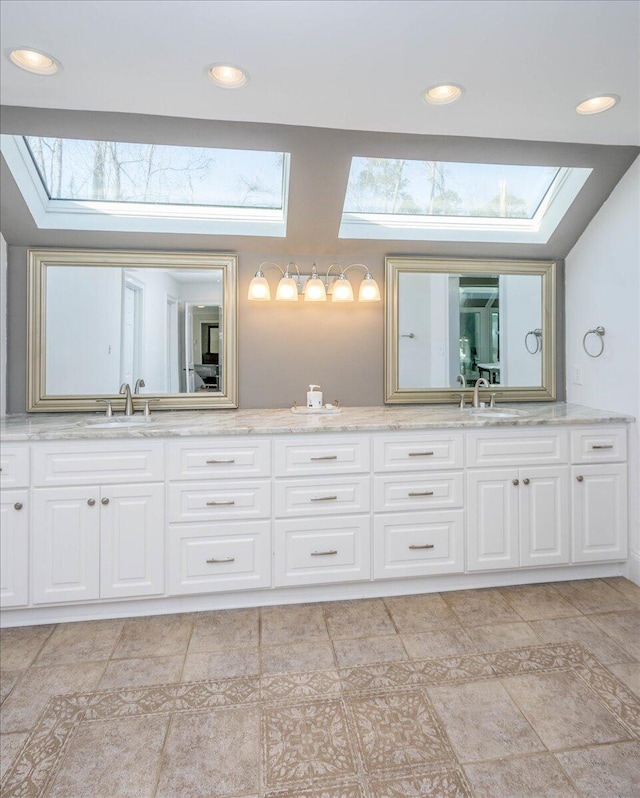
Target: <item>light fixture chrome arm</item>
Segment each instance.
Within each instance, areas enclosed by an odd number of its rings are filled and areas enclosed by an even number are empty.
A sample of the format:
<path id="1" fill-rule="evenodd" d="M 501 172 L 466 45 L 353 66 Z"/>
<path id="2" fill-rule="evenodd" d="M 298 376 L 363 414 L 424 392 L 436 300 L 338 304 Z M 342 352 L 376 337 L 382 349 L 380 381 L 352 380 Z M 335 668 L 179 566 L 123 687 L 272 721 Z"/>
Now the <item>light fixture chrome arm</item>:
<path id="1" fill-rule="evenodd" d="M 353 268 L 359 268 L 364 270 L 365 275 L 360 285 L 358 298 L 360 302 L 369 302 L 380 301 L 381 297 L 379 286 L 367 266 L 361 263 L 353 263 L 346 267 L 342 273 L 346 275 L 347 271 Z"/>

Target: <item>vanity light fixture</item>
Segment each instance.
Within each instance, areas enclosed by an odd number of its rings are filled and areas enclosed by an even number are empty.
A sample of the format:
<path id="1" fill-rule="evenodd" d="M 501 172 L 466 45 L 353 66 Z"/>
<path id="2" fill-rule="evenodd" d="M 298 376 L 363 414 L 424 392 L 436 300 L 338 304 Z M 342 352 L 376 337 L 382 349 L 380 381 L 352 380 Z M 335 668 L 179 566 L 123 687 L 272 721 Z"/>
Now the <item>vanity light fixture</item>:
<path id="1" fill-rule="evenodd" d="M 276 300 L 281 301 L 298 301 L 300 272 L 296 263 L 290 262 L 284 271 L 276 262 L 262 262 L 250 283 L 248 291 L 248 299 L 252 301 L 269 301 L 271 297 L 270 287 L 262 271 L 263 267 L 272 266 L 276 267 L 283 274 L 278 284 L 276 292 Z M 298 274 L 298 283 L 291 275 L 291 267 L 295 268 Z"/>
<path id="2" fill-rule="evenodd" d="M 30 48 L 14 48 L 7 54 L 13 64 L 22 69 L 29 72 L 40 75 L 52 75 L 58 72 L 61 67 L 60 62 L 52 56 L 41 51 Z"/>
<path id="3" fill-rule="evenodd" d="M 576 112 L 581 115 L 588 115 L 597 114 L 611 109 L 620 102 L 620 96 L 612 94 L 610 95 L 603 95 L 590 98 L 580 103 L 576 108 Z"/>
<path id="4" fill-rule="evenodd" d="M 430 104 L 441 105 L 452 103 L 460 99 L 464 91 L 462 86 L 454 84 L 443 84 L 429 87 L 424 91 L 423 96 L 424 101 Z"/>
<path id="5" fill-rule="evenodd" d="M 276 262 L 262 262 L 250 283 L 248 291 L 248 301 L 269 301 L 271 297 L 270 287 L 262 269 L 266 267 L 275 267 L 283 274 L 278 284 L 275 299 L 279 301 L 298 301 L 299 292 L 303 293 L 306 302 L 326 302 L 328 293 L 332 294 L 332 301 L 338 303 L 354 302 L 353 286 L 345 273 L 352 268 L 360 268 L 366 273 L 360 285 L 358 297 L 359 302 L 380 301 L 381 297 L 378 285 L 365 264 L 355 263 L 343 268 L 337 263 L 331 263 L 324 279 L 320 277 L 315 262 L 310 276 L 302 275 L 296 263 L 290 262 L 284 271 Z M 336 277 L 330 277 L 330 272 L 335 266 L 340 272 Z M 291 269 L 296 269 L 297 277 L 292 276 Z"/>
<path id="6" fill-rule="evenodd" d="M 346 272 L 350 269 L 355 268 L 360 268 L 364 270 L 365 276 L 359 288 L 358 301 L 363 302 L 380 301 L 381 297 L 379 287 L 366 265 L 358 263 L 351 264 L 343 269 L 336 263 L 330 265 L 327 273 L 325 287 L 329 290 L 328 280 L 331 269 L 335 266 L 341 269 L 331 289 L 332 297 L 332 302 L 353 302 L 354 298 L 353 289 L 351 283 L 346 276 Z"/>
<path id="7" fill-rule="evenodd" d="M 249 78 L 248 73 L 236 66 L 224 63 L 216 63 L 207 68 L 207 74 L 210 80 L 221 88 L 232 89 L 240 88 L 246 84 Z"/>

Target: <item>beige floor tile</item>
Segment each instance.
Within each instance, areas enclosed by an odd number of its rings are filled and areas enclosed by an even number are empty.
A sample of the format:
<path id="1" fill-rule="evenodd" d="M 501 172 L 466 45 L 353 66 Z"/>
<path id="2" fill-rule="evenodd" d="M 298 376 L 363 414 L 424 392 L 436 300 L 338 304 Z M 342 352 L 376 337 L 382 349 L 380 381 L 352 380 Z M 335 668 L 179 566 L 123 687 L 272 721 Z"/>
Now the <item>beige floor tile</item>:
<path id="1" fill-rule="evenodd" d="M 623 577 L 612 577 L 603 579 L 604 582 L 611 587 L 622 594 L 625 598 L 636 606 L 640 606 L 640 586 Z"/>
<path id="2" fill-rule="evenodd" d="M 0 781 L 13 764 L 17 755 L 21 749 L 29 735 L 26 733 L 17 733 L 13 734 L 4 734 L 0 735 Z"/>
<path id="3" fill-rule="evenodd" d="M 295 643 L 305 641 L 315 641 L 329 639 L 322 606 L 318 604 L 295 605 L 268 607 L 261 608 L 261 645 L 272 645 L 284 643 Z"/>
<path id="4" fill-rule="evenodd" d="M 502 685 L 496 679 L 456 685 L 428 688 L 428 690 L 444 728 L 460 760 L 466 762 L 499 758 L 515 754 L 524 754 L 545 751 L 541 741 Z"/>
<path id="5" fill-rule="evenodd" d="M 307 788 L 313 780 L 356 776 L 356 763 L 350 739 L 344 708 L 339 700 L 312 701 L 298 704 L 283 704 L 265 707 L 263 711 L 263 728 L 262 732 L 265 786 L 272 789 L 293 782 L 300 782 Z"/>
<path id="6" fill-rule="evenodd" d="M 180 681 L 184 660 L 182 655 L 177 656 L 136 659 L 112 660 L 107 665 L 103 676 L 99 684 L 99 690 L 150 685 L 175 683 Z"/>
<path id="7" fill-rule="evenodd" d="M 31 729 L 51 697 L 75 692 L 84 692 L 96 689 L 105 668 L 106 662 L 99 663 L 79 663 L 41 668 L 31 668 L 16 686 L 4 703 L 0 715 L 0 726 L 3 733 L 22 731 Z"/>
<path id="8" fill-rule="evenodd" d="M 349 698 L 348 706 L 354 720 L 359 747 L 366 772 L 371 773 L 388 770 L 423 765 L 440 761 L 453 760 L 453 752 L 423 692 L 419 690 L 406 690 L 384 695 Z"/>
<path id="9" fill-rule="evenodd" d="M 263 675 L 271 674 L 329 669 L 334 668 L 335 664 L 333 649 L 330 641 L 306 642 L 275 646 L 263 646 L 261 650 L 261 665 Z"/>
<path id="10" fill-rule="evenodd" d="M 112 655 L 113 658 L 136 658 L 170 656 L 185 654 L 188 646 L 193 624 L 192 616 L 186 615 L 165 615 L 126 620 L 119 640 Z"/>
<path id="11" fill-rule="evenodd" d="M 68 742 L 62 762 L 47 794 L 47 798 L 131 798 L 153 798 L 162 749 L 169 720 L 168 716 L 141 717 L 79 724 Z"/>
<path id="12" fill-rule="evenodd" d="M 3 703 L 23 673 L 25 671 L 17 670 L 16 671 L 0 670 L 0 704 Z"/>
<path id="13" fill-rule="evenodd" d="M 632 660 L 631 656 L 615 641 L 592 622 L 592 617 L 579 616 L 579 617 L 545 621 L 531 622 L 531 626 L 541 640 L 546 643 L 573 642 L 579 642 L 583 644 L 604 664 L 626 662 Z"/>
<path id="14" fill-rule="evenodd" d="M 387 607 L 397 628 L 400 632 L 413 633 L 424 631 L 449 625 L 458 625 L 458 620 L 456 616 L 439 594 L 427 594 L 387 598 L 384 600 Z"/>
<path id="15" fill-rule="evenodd" d="M 442 594 L 445 601 L 453 609 L 461 623 L 466 626 L 482 626 L 503 623 L 519 622 L 523 620 L 501 595 L 497 589 L 484 589 L 480 590 L 456 591 Z"/>
<path id="16" fill-rule="evenodd" d="M 553 586 L 545 584 L 539 585 L 526 585 L 509 587 L 500 589 L 500 593 L 525 621 L 541 620 L 575 616 L 580 614 L 576 607 L 565 601 Z"/>
<path id="17" fill-rule="evenodd" d="M 633 798 L 640 794 L 640 742 L 630 742 L 596 747 L 578 751 L 556 754 L 557 759 L 585 798 Z"/>
<path id="18" fill-rule="evenodd" d="M 613 638 L 636 660 L 640 660 L 640 610 L 625 612 L 614 612 L 601 615 L 590 615 L 591 620 L 608 635 Z"/>
<path id="19" fill-rule="evenodd" d="M 368 599 L 355 601 L 332 602 L 324 605 L 326 618 L 330 636 L 334 639 L 383 636 L 395 634 L 396 631 L 388 612 L 382 599 Z"/>
<path id="20" fill-rule="evenodd" d="M 580 580 L 568 582 L 556 583 L 555 586 L 560 595 L 582 612 L 586 614 L 611 612 L 632 609 L 634 605 L 619 592 L 600 579 Z"/>
<path id="21" fill-rule="evenodd" d="M 41 666 L 45 666 L 87 661 L 97 661 L 109 658 L 121 634 L 124 624 L 124 620 L 101 620 L 73 623 L 59 624 L 48 639 L 39 654 L 34 664 Z"/>
<path id="22" fill-rule="evenodd" d="M 608 669 L 629 688 L 640 697 L 640 663 L 636 662 L 628 663 L 607 666 Z"/>
<path id="23" fill-rule="evenodd" d="M 401 640 L 397 635 L 383 637 L 367 638 L 360 638 L 337 640 L 333 643 L 337 661 L 339 667 L 346 667 L 383 662 L 406 660 L 408 657 Z"/>
<path id="24" fill-rule="evenodd" d="M 397 775 L 370 779 L 371 798 L 467 798 L 470 794 L 465 777 L 458 766 L 433 766 L 425 770 L 421 769 L 417 772 L 413 770 L 410 774 Z"/>
<path id="25" fill-rule="evenodd" d="M 559 750 L 573 747 L 618 741 L 630 738 L 629 734 L 578 676 L 571 672 L 550 672 L 504 678 L 502 683 L 545 745 L 551 750 Z"/>
<path id="26" fill-rule="evenodd" d="M 244 609 L 223 610 L 194 614 L 194 626 L 189 647 L 189 653 L 218 651 L 230 648 L 259 644 L 259 620 L 260 612 L 259 608 Z"/>
<path id="27" fill-rule="evenodd" d="M 183 682 L 212 680 L 217 679 L 250 676 L 258 676 L 260 672 L 260 664 L 259 649 L 257 645 L 253 645 L 238 649 L 188 654 L 185 661 L 182 677 Z"/>
<path id="28" fill-rule="evenodd" d="M 536 755 L 465 765 L 464 769 L 472 787 L 474 798 L 571 798 L 578 795 L 557 762 L 551 754 L 538 754 Z"/>
<path id="29" fill-rule="evenodd" d="M 316 788 L 306 789 L 295 788 L 292 790 L 285 790 L 267 791 L 264 798 L 366 798 L 361 786 L 356 783 L 345 783 L 343 779 L 339 779 L 339 786 L 324 786 Z"/>
<path id="30" fill-rule="evenodd" d="M 259 790 L 259 711 L 255 706 L 218 709 L 206 712 L 173 715 L 165 746 L 157 793 L 157 798 L 206 798 L 241 795 Z"/>
<path id="31" fill-rule="evenodd" d="M 0 665 L 3 670 L 20 670 L 29 667 L 54 629 L 54 625 L 17 627 L 0 630 Z"/>
<path id="32" fill-rule="evenodd" d="M 409 655 L 412 660 L 420 660 L 464 654 L 478 653 L 478 648 L 464 629 L 459 625 L 446 627 L 438 631 L 432 631 L 413 634 L 401 634 L 402 640 Z"/>
<path id="33" fill-rule="evenodd" d="M 540 645 L 540 640 L 531 627 L 525 621 L 487 626 L 467 627 L 467 633 L 480 652 L 486 652 Z"/>

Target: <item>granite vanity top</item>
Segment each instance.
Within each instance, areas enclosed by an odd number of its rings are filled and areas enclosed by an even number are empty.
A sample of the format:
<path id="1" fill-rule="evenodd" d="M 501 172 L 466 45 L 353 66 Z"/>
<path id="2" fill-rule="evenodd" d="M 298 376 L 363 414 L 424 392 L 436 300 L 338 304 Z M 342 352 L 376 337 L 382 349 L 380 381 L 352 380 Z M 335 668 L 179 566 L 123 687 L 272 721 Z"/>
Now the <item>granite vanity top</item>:
<path id="1" fill-rule="evenodd" d="M 483 407 L 475 413 L 470 407 L 463 410 L 451 405 L 416 405 L 369 407 L 344 407 L 341 413 L 326 415 L 296 415 L 288 409 L 173 411 L 155 412 L 148 422 L 140 414 L 125 420 L 120 414 L 107 426 L 102 426 L 109 421 L 103 414 L 24 414 L 3 417 L 0 421 L 0 436 L 3 441 L 56 440 L 87 440 L 121 438 L 199 437 L 256 434 L 316 433 L 415 430 L 429 428 L 455 429 L 493 427 L 533 427 L 541 425 L 585 425 L 597 423 L 625 423 L 635 421 L 634 417 L 572 404 L 557 403 L 525 403 L 501 404 L 492 411 Z"/>

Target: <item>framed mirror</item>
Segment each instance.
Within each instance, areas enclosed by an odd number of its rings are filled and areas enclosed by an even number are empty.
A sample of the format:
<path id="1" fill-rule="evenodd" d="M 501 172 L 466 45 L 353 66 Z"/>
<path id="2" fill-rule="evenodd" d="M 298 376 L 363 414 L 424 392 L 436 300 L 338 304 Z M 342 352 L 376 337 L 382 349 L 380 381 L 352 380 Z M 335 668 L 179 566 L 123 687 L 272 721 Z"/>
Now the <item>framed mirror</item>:
<path id="1" fill-rule="evenodd" d="M 489 382 L 491 391 L 504 401 L 540 401 L 556 399 L 556 266 L 555 262 L 387 257 L 385 263 L 386 293 L 385 329 L 385 403 L 456 402 L 464 389 L 468 398 L 477 379 L 483 377 Z"/>
<path id="2" fill-rule="evenodd" d="M 27 411 L 93 411 L 104 408 L 104 399 L 111 399 L 115 410 L 125 403 L 118 389 L 127 382 L 133 392 L 137 382 L 141 398 L 153 400 L 152 409 L 207 409 L 237 407 L 237 256 L 232 254 L 88 250 L 32 249 L 28 251 L 28 348 Z"/>

